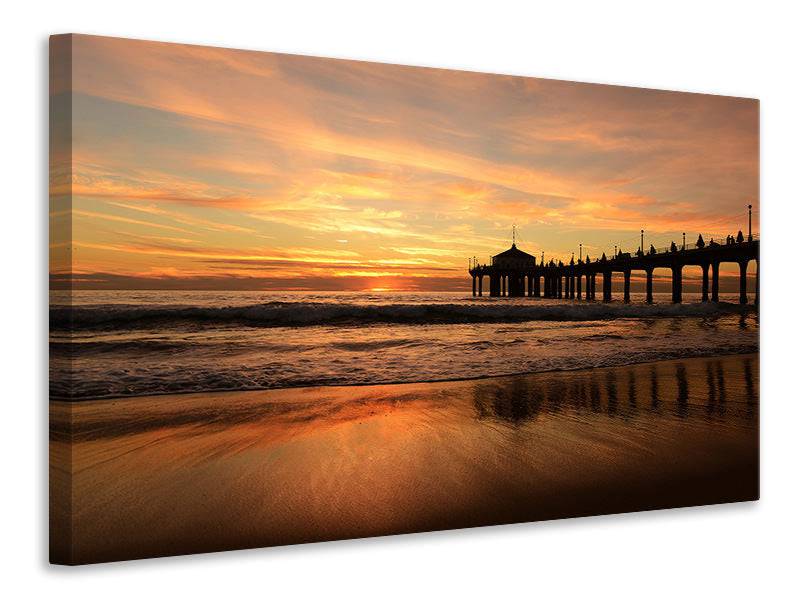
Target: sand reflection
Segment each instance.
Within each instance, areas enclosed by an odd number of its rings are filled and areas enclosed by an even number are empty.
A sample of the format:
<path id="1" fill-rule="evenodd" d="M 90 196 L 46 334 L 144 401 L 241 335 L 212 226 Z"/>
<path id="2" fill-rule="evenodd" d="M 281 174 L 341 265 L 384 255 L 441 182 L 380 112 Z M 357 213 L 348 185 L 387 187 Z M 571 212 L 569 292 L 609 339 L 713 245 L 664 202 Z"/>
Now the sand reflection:
<path id="1" fill-rule="evenodd" d="M 55 497 L 54 530 L 74 539 L 74 555 L 57 557 L 63 561 L 79 563 L 441 529 L 749 499 L 758 497 L 758 364 L 756 356 L 734 356 L 466 381 L 355 387 L 303 388 L 268 391 L 168 396 L 74 403 L 52 403 L 51 492 Z M 68 519 L 70 502 L 80 508 Z"/>
<path id="2" fill-rule="evenodd" d="M 473 402 L 477 419 L 492 418 L 519 425 L 535 420 L 542 414 L 601 414 L 606 417 L 630 419 L 642 414 L 669 419 L 750 422 L 756 417 L 757 397 L 756 375 L 757 359 L 749 357 L 722 357 L 637 365 L 620 369 L 598 369 L 570 372 L 557 372 L 507 378 L 487 379 L 473 387 Z M 737 401 L 734 405 L 728 406 L 729 388 L 733 388 Z M 639 401 L 640 397 L 648 400 L 643 406 Z M 625 381 L 620 392 L 620 377 Z"/>

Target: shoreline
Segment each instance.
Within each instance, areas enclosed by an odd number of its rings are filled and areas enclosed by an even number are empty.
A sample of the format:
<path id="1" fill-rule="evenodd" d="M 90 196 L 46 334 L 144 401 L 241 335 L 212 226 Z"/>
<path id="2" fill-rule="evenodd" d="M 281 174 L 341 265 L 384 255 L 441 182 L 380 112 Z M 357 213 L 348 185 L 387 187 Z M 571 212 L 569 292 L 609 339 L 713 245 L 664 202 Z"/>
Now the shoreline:
<path id="1" fill-rule="evenodd" d="M 758 354 L 664 361 L 627 366 L 487 378 L 467 381 L 205 393 L 72 403 L 51 403 L 51 477 L 52 561 L 75 564 L 459 528 L 758 499 Z"/>
<path id="2" fill-rule="evenodd" d="M 477 375 L 473 377 L 460 377 L 441 379 L 431 379 L 408 381 L 356 382 L 348 383 L 337 383 L 318 385 L 291 385 L 276 387 L 225 389 L 194 391 L 169 391 L 123 396 L 118 395 L 69 399 L 61 397 L 49 397 L 49 403 L 78 404 L 92 402 L 131 400 L 172 396 L 219 394 L 255 393 L 272 391 L 339 388 L 358 388 L 374 386 L 392 386 L 468 382 L 510 377 L 521 377 L 552 373 L 565 373 L 630 367 L 664 362 L 697 360 L 735 356 L 759 356 L 760 346 L 745 352 L 728 352 L 677 357 L 673 357 L 603 366 L 551 369 L 500 374 Z"/>

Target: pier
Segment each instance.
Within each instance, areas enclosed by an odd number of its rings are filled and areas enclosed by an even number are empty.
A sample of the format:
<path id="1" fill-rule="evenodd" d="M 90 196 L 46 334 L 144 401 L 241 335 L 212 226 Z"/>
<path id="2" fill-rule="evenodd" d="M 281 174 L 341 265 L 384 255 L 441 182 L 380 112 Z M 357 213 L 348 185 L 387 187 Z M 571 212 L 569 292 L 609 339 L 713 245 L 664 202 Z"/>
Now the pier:
<path id="1" fill-rule="evenodd" d="M 472 296 L 484 296 L 484 280 L 488 280 L 488 295 L 495 297 L 539 297 L 561 299 L 595 301 L 599 294 L 603 303 L 612 301 L 612 282 L 615 277 L 621 277 L 623 282 L 622 301 L 630 302 L 631 274 L 644 272 L 646 279 L 646 303 L 653 303 L 653 271 L 658 268 L 670 269 L 671 275 L 672 303 L 681 303 L 683 296 L 683 267 L 698 266 L 702 271 L 702 302 L 718 302 L 720 265 L 724 263 L 736 263 L 739 268 L 739 303 L 748 304 L 747 283 L 747 269 L 751 260 L 756 262 L 756 287 L 753 302 L 759 304 L 759 238 L 750 233 L 745 237 L 740 231 L 737 237 L 728 236 L 724 244 L 712 241 L 706 245 L 701 235 L 693 246 L 687 247 L 685 239 L 681 245 L 673 243 L 667 248 L 657 249 L 652 246 L 645 251 L 642 230 L 642 242 L 637 252 L 633 254 L 616 251 L 609 259 L 605 254 L 594 260 L 582 256 L 575 262 L 574 255 L 568 264 L 553 261 L 537 264 L 536 257 L 517 248 L 515 239 L 509 249 L 493 257 L 489 264 L 480 264 L 475 260 L 470 260 L 469 272 L 472 278 Z M 598 275 L 601 276 L 601 289 L 597 291 Z"/>

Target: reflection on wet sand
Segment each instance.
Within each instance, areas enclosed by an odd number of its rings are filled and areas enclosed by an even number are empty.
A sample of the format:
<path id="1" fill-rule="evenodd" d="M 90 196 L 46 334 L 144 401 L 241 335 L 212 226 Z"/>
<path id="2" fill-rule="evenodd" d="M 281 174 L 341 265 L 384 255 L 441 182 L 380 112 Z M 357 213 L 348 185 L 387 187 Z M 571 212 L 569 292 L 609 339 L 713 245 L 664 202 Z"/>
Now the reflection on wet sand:
<path id="1" fill-rule="evenodd" d="M 682 418 L 688 417 L 688 382 L 686 374 L 686 367 L 682 362 L 678 362 L 675 366 L 677 385 L 678 383 L 677 410 L 677 414 Z"/>
<path id="2" fill-rule="evenodd" d="M 424 384 L 306 388 L 51 404 L 51 492 L 56 499 L 54 559 L 78 563 L 380 535 L 755 499 L 758 495 L 758 358 L 749 355 L 661 362 L 622 367 Z M 72 552 L 58 541 L 73 540 Z"/>
<path id="3" fill-rule="evenodd" d="M 657 370 L 655 365 L 651 365 L 650 370 L 649 369 L 650 375 L 651 406 L 654 410 L 658 409 L 660 401 L 659 396 L 659 382 Z"/>
<path id="4" fill-rule="evenodd" d="M 635 375 L 633 371 L 629 371 L 628 376 L 628 402 L 630 409 L 635 411 L 637 407 L 637 390 L 636 386 Z"/>
<path id="5" fill-rule="evenodd" d="M 758 403 L 757 386 L 754 381 L 753 369 L 754 365 L 754 358 L 749 357 L 744 360 L 744 370 L 745 384 L 747 403 L 747 415 L 751 418 L 755 415 L 756 407 Z"/>
<path id="6" fill-rule="evenodd" d="M 617 371 L 604 369 L 583 371 L 546 373 L 533 376 L 514 378 L 510 386 L 505 381 L 510 378 L 488 379 L 474 387 L 473 398 L 476 414 L 479 419 L 496 418 L 517 424 L 536 420 L 540 414 L 584 414 L 588 408 L 592 413 L 603 413 L 610 417 L 632 418 L 641 412 L 649 416 L 676 417 L 682 419 L 704 419 L 710 422 L 738 421 L 749 423 L 755 419 L 758 400 L 754 372 L 758 360 L 750 355 L 740 357 L 722 357 L 631 366 L 625 370 L 627 403 L 624 408 L 620 408 Z M 733 363 L 736 368 L 735 378 L 742 373 L 742 381 L 737 393 L 742 400 L 731 412 L 726 413 L 726 363 L 729 369 Z M 690 377 L 686 365 L 702 365 L 705 377 Z M 645 408 L 639 408 L 638 395 L 648 396 L 651 400 Z M 669 407 L 671 414 L 664 413 L 664 407 Z"/>

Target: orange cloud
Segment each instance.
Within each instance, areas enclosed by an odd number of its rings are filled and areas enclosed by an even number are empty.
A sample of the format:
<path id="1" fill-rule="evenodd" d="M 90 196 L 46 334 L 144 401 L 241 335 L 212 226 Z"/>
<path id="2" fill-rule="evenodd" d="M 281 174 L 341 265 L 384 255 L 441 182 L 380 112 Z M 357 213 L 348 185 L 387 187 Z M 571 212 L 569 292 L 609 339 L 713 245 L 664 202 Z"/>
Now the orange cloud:
<path id="1" fill-rule="evenodd" d="M 59 268 L 165 278 L 187 271 L 198 277 L 226 269 L 232 277 L 268 267 L 271 278 L 292 280 L 294 288 L 312 284 L 304 277 L 394 277 L 416 287 L 423 278 L 438 286 L 456 282 L 468 256 L 485 259 L 508 245 L 512 223 L 518 227 L 518 242 L 530 252 L 567 260 L 579 243 L 597 255 L 614 247 L 636 248 L 640 228 L 647 230 L 647 243 L 665 245 L 682 235 L 724 236 L 746 226 L 746 204 L 755 204 L 754 229 L 758 230 L 758 104 L 752 100 L 198 47 L 76 35 L 73 45 L 73 141 L 71 164 L 66 154 L 54 157 L 50 191 L 61 212 L 72 203 L 75 255 L 59 257 Z"/>

